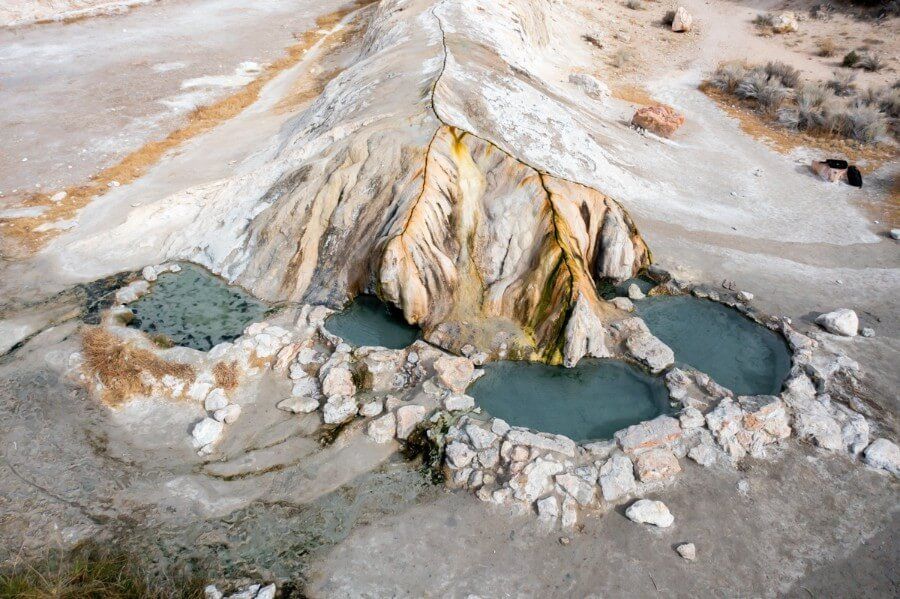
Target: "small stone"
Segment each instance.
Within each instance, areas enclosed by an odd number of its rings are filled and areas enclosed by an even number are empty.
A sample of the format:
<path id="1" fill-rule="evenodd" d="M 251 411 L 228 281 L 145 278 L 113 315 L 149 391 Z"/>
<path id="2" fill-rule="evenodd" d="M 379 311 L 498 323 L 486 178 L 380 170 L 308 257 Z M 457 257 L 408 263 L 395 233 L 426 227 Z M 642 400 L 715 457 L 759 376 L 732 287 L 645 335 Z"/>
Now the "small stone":
<path id="1" fill-rule="evenodd" d="M 474 448 L 478 450 L 486 449 L 498 440 L 499 437 L 493 433 L 473 424 L 470 424 L 465 427 L 465 431 L 471 440 Z"/>
<path id="2" fill-rule="evenodd" d="M 751 293 L 746 291 L 740 291 L 737 295 L 738 300 L 744 302 L 748 302 L 753 300 L 755 296 Z"/>
<path id="3" fill-rule="evenodd" d="M 609 301 L 617 308 L 624 311 L 629 312 L 633 312 L 635 308 L 633 302 L 629 298 L 623 297 L 615 297 Z"/>
<path id="4" fill-rule="evenodd" d="M 628 298 L 631 300 L 638 300 L 643 299 L 646 297 L 638 285 L 632 282 L 627 289 Z"/>
<path id="5" fill-rule="evenodd" d="M 682 126 L 685 120 L 684 116 L 680 114 L 670 107 L 662 105 L 655 105 L 641 108 L 637 110 L 633 116 L 631 123 L 634 126 L 651 132 L 662 137 L 670 137 L 676 130 Z M 644 294 L 637 298 L 632 296 L 630 286 L 629 288 L 629 297 L 632 299 L 640 299 Z"/>
<path id="6" fill-rule="evenodd" d="M 471 410 L 474 406 L 474 398 L 464 394 L 449 394 L 444 400 L 444 408 L 449 411 L 464 411 Z"/>
<path id="7" fill-rule="evenodd" d="M 741 479 L 737 484 L 737 489 L 739 493 L 745 496 L 749 494 L 750 488 L 749 482 L 745 479 Z"/>
<path id="8" fill-rule="evenodd" d="M 570 474 L 561 474 L 556 476 L 556 481 L 563 489 L 570 496 L 581 505 L 587 505 L 591 503 L 594 497 L 594 485 L 588 483 L 577 476 Z"/>
<path id="9" fill-rule="evenodd" d="M 717 454 L 716 450 L 713 446 L 703 443 L 694 447 L 688 452 L 688 457 L 690 458 L 700 465 L 707 467 L 715 463 Z"/>
<path id="10" fill-rule="evenodd" d="M 682 429 L 698 428 L 705 424 L 705 417 L 699 410 L 693 407 L 686 407 L 679 416 L 679 421 Z"/>
<path id="11" fill-rule="evenodd" d="M 689 561 L 694 561 L 696 558 L 696 548 L 694 543 L 684 543 L 677 546 L 676 550 L 680 556 Z"/>
<path id="12" fill-rule="evenodd" d="M 860 332 L 861 336 L 865 337 L 866 338 L 871 338 L 875 336 L 875 331 L 873 328 L 869 327 L 863 327 Z"/>
<path id="13" fill-rule="evenodd" d="M 381 444 L 389 442 L 394 438 L 396 431 L 396 418 L 394 414 L 390 412 L 369 422 L 366 431 L 367 435 L 375 442 Z"/>
<path id="14" fill-rule="evenodd" d="M 636 487 L 632 461 L 626 456 L 619 454 L 609 459 L 599 470 L 599 482 L 604 499 L 610 503 L 633 492 Z"/>
<path id="15" fill-rule="evenodd" d="M 439 381 L 446 388 L 457 393 L 462 393 L 473 379 L 474 373 L 474 365 L 472 361 L 464 357 L 458 357 L 444 356 L 435 361 L 434 366 Z"/>
<path id="16" fill-rule="evenodd" d="M 897 445 L 885 438 L 880 438 L 875 441 L 865 449 L 864 456 L 864 461 L 869 465 L 873 467 L 883 469 L 891 473 L 895 476 L 900 477 L 900 449 Z"/>
<path id="17" fill-rule="evenodd" d="M 388 395 L 385 400 L 385 411 L 393 411 L 402 405 L 403 405 L 403 401 L 399 398 L 393 395 Z"/>
<path id="18" fill-rule="evenodd" d="M 67 192 L 63 191 L 62 191 L 56 193 L 50 197 L 50 200 L 55 203 L 61 202 L 63 200 L 67 197 Z"/>
<path id="19" fill-rule="evenodd" d="M 635 466 L 639 477 L 642 482 L 649 482 L 668 479 L 681 472 L 681 468 L 677 458 L 672 451 L 660 448 L 654 449 L 641 453 L 636 457 Z"/>
<path id="20" fill-rule="evenodd" d="M 223 599 L 223 593 L 217 589 L 216 585 L 211 584 L 204 587 L 204 595 L 205 599 Z"/>
<path id="21" fill-rule="evenodd" d="M 215 388 L 207 395 L 204 401 L 204 407 L 206 410 L 211 412 L 225 408 L 229 402 L 224 390 L 220 388 Z"/>
<path id="22" fill-rule="evenodd" d="M 216 442 L 222 434 L 224 427 L 223 423 L 211 418 L 207 417 L 197 423 L 192 430 L 192 434 L 194 446 L 198 448 L 212 444 Z"/>
<path id="23" fill-rule="evenodd" d="M 890 234 L 891 238 L 895 240 L 900 240 L 900 229 L 891 229 Z"/>
<path id="24" fill-rule="evenodd" d="M 499 462 L 499 450 L 495 448 L 489 448 L 478 452 L 478 460 L 482 467 L 487 468 L 494 468 Z"/>
<path id="25" fill-rule="evenodd" d="M 212 384 L 204 381 L 196 381 L 191 384 L 187 391 L 188 397 L 196 401 L 203 401 L 206 397 L 208 393 L 212 390 L 213 386 Z"/>
<path id="26" fill-rule="evenodd" d="M 663 528 L 667 528 L 674 522 L 674 518 L 667 507 L 663 502 L 654 500 L 640 499 L 627 508 L 625 513 L 628 518 L 637 523 L 642 523 L 651 524 Z"/>
<path id="27" fill-rule="evenodd" d="M 561 511 L 561 523 L 564 528 L 573 528 L 577 522 L 578 512 L 578 503 L 571 497 L 565 497 L 562 502 Z"/>
<path id="28" fill-rule="evenodd" d="M 557 498 L 554 496 L 549 496 L 537 501 L 537 509 L 540 520 L 554 522 L 559 518 L 559 506 Z"/>
<path id="29" fill-rule="evenodd" d="M 672 447 L 672 445 L 681 441 L 683 434 L 678 420 L 669 416 L 662 415 L 650 420 L 634 425 L 616 433 L 615 438 L 624 452 L 633 455 L 658 447 Z"/>
<path id="30" fill-rule="evenodd" d="M 356 392 L 356 386 L 353 381 L 352 373 L 348 367 L 340 365 L 335 365 L 329 369 L 326 375 L 322 381 L 322 391 L 327 397 L 336 396 L 353 396 Z"/>
<path id="31" fill-rule="evenodd" d="M 476 455 L 469 446 L 462 442 L 454 441 L 447 446 L 446 451 L 446 457 L 451 466 L 457 469 L 463 468 L 469 465 Z"/>
<path id="32" fill-rule="evenodd" d="M 853 310 L 847 309 L 840 309 L 828 313 L 822 314 L 814 321 L 821 326 L 827 331 L 833 334 L 851 337 L 856 336 L 859 328 L 859 322 L 857 314 Z"/>
<path id="33" fill-rule="evenodd" d="M 273 583 L 259 589 L 254 599 L 274 599 L 276 591 L 276 585 Z"/>
<path id="34" fill-rule="evenodd" d="M 353 418 L 358 413 L 358 406 L 355 400 L 352 396 L 333 396 L 329 397 L 323 408 L 323 419 L 326 424 L 338 424 L 346 422 Z"/>
<path id="35" fill-rule="evenodd" d="M 692 28 L 693 18 L 684 7 L 680 6 L 676 10 L 671 27 L 671 31 L 676 32 L 689 32 Z"/>
<path id="36" fill-rule="evenodd" d="M 564 546 L 568 546 L 571 542 L 569 538 L 564 536 L 565 537 L 560 537 L 558 540 L 560 544 Z"/>
<path id="37" fill-rule="evenodd" d="M 376 416 L 383 411 L 383 406 L 381 401 L 376 400 L 365 403 L 360 409 L 360 414 L 365 417 L 371 417 Z"/>
<path id="38" fill-rule="evenodd" d="M 554 435 L 538 434 L 528 431 L 520 429 L 511 429 L 506 436 L 507 440 L 518 445 L 524 445 L 542 450 L 557 452 L 572 458 L 575 456 L 576 448 L 575 442 L 568 438 L 560 435 Z"/>
<path id="39" fill-rule="evenodd" d="M 495 434 L 501 437 L 505 436 L 510 430 L 510 426 L 507 422 L 503 420 L 498 418 L 494 418 L 491 423 L 491 431 Z"/>
<path id="40" fill-rule="evenodd" d="M 219 421 L 228 424 L 233 424 L 239 417 L 242 410 L 240 405 L 236 404 L 230 404 L 222 409 L 215 411 L 213 415 L 214 418 Z"/>
<path id="41" fill-rule="evenodd" d="M 410 435 L 420 422 L 424 421 L 426 414 L 426 408 L 422 405 L 406 405 L 398 408 L 396 412 L 397 422 L 397 438 L 405 440 Z"/>
<path id="42" fill-rule="evenodd" d="M 291 397 L 279 402 L 276 407 L 281 410 L 293 413 L 310 413 L 319 408 L 319 400 L 307 397 Z"/>

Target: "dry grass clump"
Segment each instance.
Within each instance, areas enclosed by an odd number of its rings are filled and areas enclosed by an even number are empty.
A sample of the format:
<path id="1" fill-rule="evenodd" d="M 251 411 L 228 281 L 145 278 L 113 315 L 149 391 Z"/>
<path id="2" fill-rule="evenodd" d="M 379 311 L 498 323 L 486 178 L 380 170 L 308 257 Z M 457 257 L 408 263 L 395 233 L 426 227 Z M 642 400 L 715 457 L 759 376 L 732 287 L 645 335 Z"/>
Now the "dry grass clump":
<path id="1" fill-rule="evenodd" d="M 776 15 L 773 13 L 758 13 L 752 22 L 756 27 L 763 29 L 768 28 L 773 26 Z"/>
<path id="2" fill-rule="evenodd" d="M 823 39 L 818 41 L 817 46 L 818 51 L 817 52 L 818 56 L 823 57 L 831 57 L 835 55 L 839 49 L 832 39 L 828 38 Z"/>
<path id="3" fill-rule="evenodd" d="M 98 378 L 105 388 L 101 399 L 109 406 L 119 406 L 127 399 L 135 395 L 150 393 L 150 386 L 142 379 L 142 374 L 146 373 L 157 379 L 169 374 L 188 383 L 194 380 L 195 374 L 194 369 L 187 364 L 168 362 L 158 357 L 152 352 L 146 349 L 134 347 L 100 327 L 93 327 L 84 330 L 82 337 L 85 368 L 90 375 Z"/>
<path id="4" fill-rule="evenodd" d="M 68 552 L 57 550 L 50 551 L 40 559 L 33 561 L 18 560 L 0 571 L 0 598 L 53 599 L 203 599 L 204 580 L 179 574 L 162 583 L 153 583 L 134 557 L 118 550 L 93 544 L 84 544 Z"/>
<path id="5" fill-rule="evenodd" d="M 843 57 L 842 66 L 849 68 L 857 68 L 872 72 L 881 70 L 885 65 L 885 61 L 879 54 L 865 50 L 852 50 Z"/>
<path id="6" fill-rule="evenodd" d="M 879 141 L 896 128 L 897 112 L 900 107 L 900 91 L 895 87 L 868 90 L 856 96 L 855 72 L 835 73 L 832 79 L 824 83 L 802 83 L 799 71 L 784 63 L 771 62 L 763 66 L 751 66 L 741 63 L 722 63 L 710 77 L 707 84 L 722 93 L 735 96 L 748 106 L 782 126 L 792 130 L 821 135 L 841 137 L 868 144 Z"/>
<path id="7" fill-rule="evenodd" d="M 838 96 L 849 96 L 856 92 L 856 86 L 855 82 L 856 78 L 856 73 L 848 72 L 843 73 L 839 72 L 835 72 L 830 80 L 825 83 L 826 87 L 830 89 Z"/>
<path id="8" fill-rule="evenodd" d="M 219 362 L 212 368 L 216 386 L 228 391 L 237 388 L 239 384 L 238 367 L 236 362 L 224 363 L 226 362 Z"/>

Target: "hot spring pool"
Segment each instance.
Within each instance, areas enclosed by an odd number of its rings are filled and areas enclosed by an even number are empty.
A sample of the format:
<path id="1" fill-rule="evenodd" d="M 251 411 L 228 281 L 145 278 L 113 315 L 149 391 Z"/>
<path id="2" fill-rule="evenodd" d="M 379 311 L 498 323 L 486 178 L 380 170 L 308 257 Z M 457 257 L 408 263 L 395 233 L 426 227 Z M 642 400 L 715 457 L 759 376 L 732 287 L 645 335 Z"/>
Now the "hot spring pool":
<path id="1" fill-rule="evenodd" d="M 407 347 L 419 337 L 419 329 L 407 324 L 399 312 L 385 305 L 374 295 L 358 295 L 346 309 L 329 317 L 325 323 L 328 331 L 343 338 L 347 343 L 357 346 L 379 346 L 391 349 L 399 349 Z"/>
<path id="2" fill-rule="evenodd" d="M 735 310 L 719 303 L 690 296 L 667 297 L 663 296 L 635 301 L 636 311 L 645 321 L 651 331 L 674 351 L 676 362 L 689 365 L 709 375 L 718 383 L 741 395 L 777 394 L 791 367 L 791 355 L 785 340 L 778 334 L 747 318 Z"/>
<path id="3" fill-rule="evenodd" d="M 152 335 L 164 335 L 177 345 L 186 346 L 202 351 L 207 351 L 219 343 L 231 341 L 241 335 L 247 324 L 265 319 L 268 307 L 241 289 L 227 284 L 221 279 L 201 267 L 189 264 L 181 264 L 182 270 L 177 273 L 162 273 L 151 287 L 150 292 L 128 305 L 136 317 L 128 324 Z"/>
<path id="4" fill-rule="evenodd" d="M 609 439 L 618 430 L 669 411 L 668 392 L 662 380 L 621 361 L 584 359 L 574 368 L 569 369 L 537 363 L 506 361 L 488 364 L 485 368 L 487 372 L 471 386 L 468 392 L 489 415 L 506 420 L 509 424 L 566 436 L 576 441 Z"/>

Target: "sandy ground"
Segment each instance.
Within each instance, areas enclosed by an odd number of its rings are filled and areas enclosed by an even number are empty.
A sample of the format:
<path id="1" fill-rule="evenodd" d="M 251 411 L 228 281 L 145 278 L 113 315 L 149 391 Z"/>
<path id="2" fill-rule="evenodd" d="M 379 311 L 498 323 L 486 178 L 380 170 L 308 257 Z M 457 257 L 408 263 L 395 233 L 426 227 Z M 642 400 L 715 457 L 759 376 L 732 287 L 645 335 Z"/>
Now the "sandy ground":
<path id="1" fill-rule="evenodd" d="M 249 61 L 263 65 L 280 57 L 299 35 L 313 27 L 317 17 L 347 3 L 338 1 L 286 0 L 250 4 L 228 0 L 163 1 L 122 15 L 78 21 L 70 24 L 54 23 L 0 31 L 0 127 L 4 132 L 4 149 L 0 158 L 0 210 L 28 192 L 57 190 L 82 181 L 153 139 L 162 138 L 196 107 L 233 92 L 259 74 L 241 67 Z"/>
<path id="2" fill-rule="evenodd" d="M 147 472 L 140 456 L 122 455 L 119 425 L 48 370 L 73 342 L 71 322 L 42 333 L 0 363 L 4 422 L 14 424 L 5 432 L 0 525 L 16 546 L 54 535 L 67 542 L 101 533 L 130 532 L 135 544 L 159 563 L 189 558 L 216 564 L 222 576 L 276 576 L 294 581 L 312 596 L 771 596 L 897 596 L 897 483 L 844 458 L 794 443 L 772 463 L 752 463 L 747 471 L 692 467 L 664 496 L 677 518 L 674 528 L 659 532 L 634 525 L 618 512 L 587 520 L 566 546 L 529 518 L 488 509 L 473 498 L 421 484 L 413 465 L 391 461 L 340 486 L 293 498 L 290 491 L 316 475 L 299 464 L 272 480 L 249 480 L 222 487 L 210 484 L 197 491 L 211 511 L 183 503 L 135 508 L 128 500 L 188 469 L 177 454 L 159 453 L 163 467 Z M 797 38 L 761 37 L 749 21 L 758 12 L 780 8 L 782 4 L 689 0 L 685 4 L 698 20 L 697 31 L 675 38 L 656 23 L 666 7 L 653 2 L 640 12 L 619 5 L 583 6 L 586 18 L 608 12 L 613 18 L 588 26 L 608 46 L 596 49 L 598 75 L 623 88 L 634 87 L 685 112 L 688 122 L 660 164 L 657 139 L 629 140 L 627 161 L 638 172 L 659 182 L 652 192 L 621 196 L 661 264 L 685 276 L 714 283 L 727 278 L 756 294 L 759 308 L 809 324 L 818 311 L 853 306 L 877 337 L 839 342 L 864 365 L 866 390 L 889 415 L 897 412 L 900 354 L 898 311 L 898 246 L 864 208 L 886 202 L 899 165 L 888 163 L 871 176 L 864 190 L 823 186 L 802 166 L 811 156 L 801 150 L 785 156 L 741 132 L 738 124 L 695 88 L 705 73 L 723 58 L 788 60 L 813 76 L 829 76 L 835 60 L 811 56 L 817 36 L 840 34 L 848 46 L 874 39 L 897 59 L 896 19 L 873 25 L 840 14 L 825 22 L 804 21 Z M 0 188 L 75 183 L 177 121 L 183 111 L 159 108 L 159 102 L 180 96 L 185 79 L 230 74 L 242 60 L 268 61 L 326 7 L 284 2 L 250 18 L 226 2 L 160 4 L 108 19 L 0 32 L 0 56 L 36 57 L 34 63 L 14 59 L 10 87 L 0 88 L 14 150 L 0 157 Z M 189 186 L 217 180 L 234 168 L 252 169 L 274 151 L 272 138 L 291 113 L 272 109 L 314 65 L 314 55 L 267 85 L 258 102 L 240 116 L 184 146 L 129 187 L 115 190 L 85 212 L 81 230 L 98 232 L 125 219 L 131 208 Z M 20 269 L 7 264 L 6 297 L 34 297 L 104 272 Z M 155 23 L 163 13 L 179 40 L 196 40 L 197 27 L 234 27 L 233 34 L 209 36 L 209 48 L 163 44 Z M 622 69 L 610 64 L 612 55 L 623 46 L 636 47 L 638 58 Z M 698 562 L 688 565 L 672 549 L 684 540 L 698 544 Z M 96 94 L 72 81 L 107 81 L 109 71 L 116 72 L 110 93 Z M 158 250 L 152 238 L 128 259 L 149 264 Z M 120 35 L 92 36 L 121 29 L 144 31 L 150 47 Z M 199 25 L 187 8 L 201 7 L 222 19 Z M 110 527 L 109 517 L 125 506 L 139 516 Z M 72 46 L 90 53 L 74 66 L 61 57 Z M 893 80 L 894 71 L 860 76 L 868 85 Z M 57 302 L 47 307 L 46 323 L 73 308 Z M 22 317 L 16 326 L 39 330 L 42 324 Z M 746 496 L 736 490 L 742 477 L 751 485 Z M 179 62 L 185 67 L 168 70 L 152 66 Z M 105 48 L 89 50 L 94 39 L 104 39 Z M 627 122 L 631 107 L 625 104 L 619 118 Z M 211 502 L 234 495 L 234 504 Z M 735 155 L 747 166 L 734 168 Z"/>

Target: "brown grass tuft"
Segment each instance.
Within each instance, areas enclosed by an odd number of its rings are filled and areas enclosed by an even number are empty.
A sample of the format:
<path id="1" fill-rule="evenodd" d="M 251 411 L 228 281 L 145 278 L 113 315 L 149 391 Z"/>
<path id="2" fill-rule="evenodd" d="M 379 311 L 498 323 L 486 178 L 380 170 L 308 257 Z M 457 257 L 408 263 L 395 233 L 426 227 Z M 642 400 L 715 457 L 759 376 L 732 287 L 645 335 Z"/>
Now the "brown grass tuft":
<path id="1" fill-rule="evenodd" d="M 886 162 L 897 159 L 897 151 L 894 147 L 886 144 L 863 144 L 834 134 L 802 132 L 794 131 L 780 126 L 755 111 L 752 102 L 739 100 L 733 96 L 717 89 L 708 83 L 700 85 L 700 90 L 716 102 L 727 113 L 738 120 L 742 131 L 755 138 L 762 141 L 780 153 L 787 154 L 799 147 L 807 147 L 819 150 L 829 157 L 841 156 L 854 163 L 866 162 L 860 169 L 863 173 L 870 173 Z"/>
<path id="2" fill-rule="evenodd" d="M 226 362 L 218 362 L 213 369 L 213 373 L 215 380 L 216 386 L 228 391 L 235 389 L 239 383 L 237 362 L 224 363 Z"/>
<path id="3" fill-rule="evenodd" d="M 141 378 L 142 373 L 147 373 L 158 379 L 166 375 L 170 375 L 189 383 L 195 378 L 195 370 L 187 364 L 168 362 L 160 358 L 147 349 L 136 348 L 100 327 L 93 327 L 83 330 L 82 339 L 86 370 L 89 375 L 97 377 L 104 386 L 102 401 L 111 406 L 118 406 L 134 395 L 149 393 L 151 389 Z"/>
<path id="4" fill-rule="evenodd" d="M 2 230 L 7 241 L 3 252 L 25 256 L 37 250 L 58 233 L 57 231 L 34 232 L 35 228 L 43 224 L 74 218 L 79 210 L 95 199 L 105 194 L 116 184 L 125 185 L 141 177 L 168 152 L 190 139 L 197 136 L 234 117 L 257 100 L 263 87 L 281 72 L 298 63 L 307 50 L 328 33 L 324 30 L 332 28 L 349 13 L 372 2 L 374 0 L 358 0 L 355 4 L 319 17 L 314 29 L 298 36 L 298 43 L 288 48 L 285 55 L 271 63 L 256 79 L 234 93 L 211 104 L 197 108 L 187 117 L 185 125 L 167 135 L 164 139 L 150 142 L 126 156 L 118 163 L 104 169 L 92 177 L 87 184 L 66 188 L 67 197 L 56 204 L 50 200 L 57 190 L 28 195 L 21 203 L 23 207 L 46 206 L 45 212 L 37 217 L 9 219 L 0 219 L 5 225 Z M 11 249 L 9 241 L 13 241 L 17 247 Z"/>

